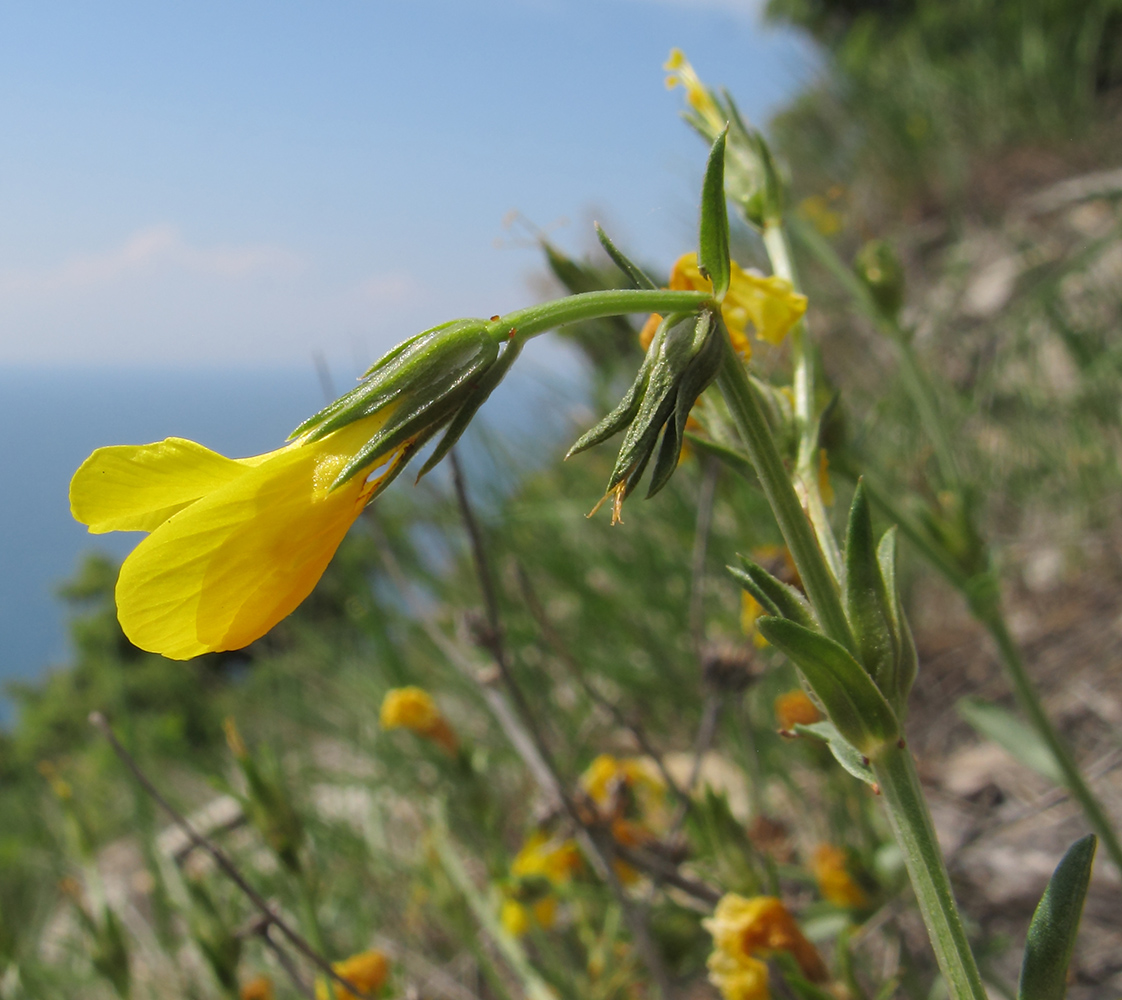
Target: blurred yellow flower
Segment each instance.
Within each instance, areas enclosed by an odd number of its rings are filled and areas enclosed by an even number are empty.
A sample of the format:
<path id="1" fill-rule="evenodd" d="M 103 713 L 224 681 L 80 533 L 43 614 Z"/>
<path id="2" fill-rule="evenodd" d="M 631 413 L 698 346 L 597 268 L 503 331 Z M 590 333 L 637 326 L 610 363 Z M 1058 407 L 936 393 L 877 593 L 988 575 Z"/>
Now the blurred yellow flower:
<path id="1" fill-rule="evenodd" d="M 531 834 L 511 863 L 510 871 L 514 880 L 525 880 L 526 890 L 538 897 L 532 900 L 515 898 L 513 894 L 504 899 L 500 916 L 504 926 L 510 934 L 519 937 L 528 932 L 532 920 L 545 929 L 551 928 L 556 920 L 557 898 L 550 892 L 540 894 L 545 886 L 552 888 L 569 882 L 582 863 L 581 853 L 573 839 L 558 840 L 539 829 Z"/>
<path id="2" fill-rule="evenodd" d="M 389 690 L 384 697 L 380 711 L 380 723 L 383 729 L 405 728 L 422 737 L 431 740 L 452 756 L 456 753 L 458 746 L 456 734 L 442 714 L 430 694 L 420 687 L 408 686 Z"/>
<path id="3" fill-rule="evenodd" d="M 373 994 L 382 987 L 388 978 L 389 968 L 389 961 L 381 951 L 371 949 L 355 955 L 343 961 L 332 964 L 333 970 L 359 990 L 368 995 Z M 332 987 L 336 1000 L 359 1000 L 355 993 L 342 987 L 337 983 L 333 983 Z M 316 1000 L 328 1000 L 329 992 L 326 977 L 319 977 L 315 983 Z"/>
<path id="4" fill-rule="evenodd" d="M 680 85 L 685 89 L 688 103 L 705 121 L 715 134 L 723 130 L 726 124 L 725 116 L 721 113 L 709 91 L 702 82 L 684 54 L 679 48 L 673 48 L 663 68 L 668 74 L 666 81 L 667 89 L 673 89 Z"/>
<path id="5" fill-rule="evenodd" d="M 640 808 L 655 807 L 660 804 L 665 792 L 665 785 L 653 764 L 648 761 L 636 758 L 617 758 L 609 754 L 601 754 L 594 759 L 581 777 L 580 783 L 583 790 L 601 809 L 610 806 L 618 791 L 625 788 L 635 794 Z"/>
<path id="6" fill-rule="evenodd" d="M 800 688 L 780 695 L 775 699 L 774 710 L 777 722 L 781 731 L 789 732 L 793 731 L 796 725 L 811 725 L 822 720 L 823 716 L 812 700 Z"/>
<path id="7" fill-rule="evenodd" d="M 268 976 L 260 975 L 248 981 L 240 988 L 239 995 L 240 1000 L 274 1000 L 274 989 L 272 980 Z"/>
<path id="8" fill-rule="evenodd" d="M 147 445 L 106 447 L 97 450 L 79 467 L 70 484 L 71 513 L 93 533 L 121 530 L 150 532 L 123 563 L 116 588 L 117 614 L 126 636 L 140 648 L 180 660 L 210 652 L 240 648 L 258 639 L 289 614 L 311 593 L 345 534 L 377 488 L 408 452 L 408 444 L 372 463 L 369 471 L 385 466 L 376 480 L 358 475 L 332 491 L 336 475 L 387 421 L 389 407 L 313 442 L 303 437 L 273 452 L 244 459 L 232 460 L 189 440 L 173 438 Z"/>
<path id="9" fill-rule="evenodd" d="M 818 194 L 805 197 L 798 205 L 798 213 L 815 227 L 821 235 L 828 237 L 836 234 L 842 229 L 843 221 L 841 214 L 832 207 L 828 198 Z"/>
<path id="10" fill-rule="evenodd" d="M 764 612 L 763 608 L 753 595 L 745 590 L 741 591 L 741 608 L 740 621 L 742 632 L 752 639 L 754 645 L 758 648 L 762 648 L 768 645 L 767 641 L 757 628 L 756 621 Z"/>
<path id="11" fill-rule="evenodd" d="M 707 961 L 710 982 L 716 986 L 724 1000 L 770 1000 L 769 973 L 767 965 L 758 959 L 748 956 L 735 957 L 723 951 L 714 950 Z"/>
<path id="12" fill-rule="evenodd" d="M 807 306 L 806 296 L 796 292 L 789 281 L 774 275 L 765 277 L 745 271 L 735 262 L 730 262 L 731 273 L 729 289 L 722 304 L 722 316 L 734 347 L 746 360 L 751 354 L 751 346 L 747 336 L 747 327 L 750 322 L 757 336 L 773 344 L 780 344 L 791 328 L 805 313 Z M 679 257 L 672 269 L 669 284 L 670 290 L 711 291 L 712 283 L 701 275 L 695 252 Z"/>
<path id="13" fill-rule="evenodd" d="M 539 830 L 531 834 L 511 863 L 511 874 L 518 877 L 539 875 L 556 884 L 568 882 L 582 864 L 582 859 L 577 843 L 573 839 L 560 840 L 550 837 L 546 832 Z"/>
<path id="14" fill-rule="evenodd" d="M 867 906 L 869 901 L 867 895 L 848 870 L 848 859 L 845 851 L 833 845 L 823 844 L 816 849 L 812 861 L 812 870 L 820 892 L 824 899 L 840 907 L 858 909 Z"/>
<path id="15" fill-rule="evenodd" d="M 803 935 L 794 918 L 778 898 L 767 896 L 747 898 L 728 892 L 718 903 L 713 917 L 702 923 L 713 937 L 715 949 L 724 955 L 719 963 L 732 962 L 746 965 L 746 960 L 777 951 L 787 951 L 796 959 L 804 976 L 813 982 L 823 982 L 829 978 L 828 970 L 814 945 Z"/>
<path id="16" fill-rule="evenodd" d="M 639 334 L 639 342 L 641 347 L 644 352 L 648 350 L 663 319 L 661 315 L 656 313 L 652 313 L 645 322 Z"/>

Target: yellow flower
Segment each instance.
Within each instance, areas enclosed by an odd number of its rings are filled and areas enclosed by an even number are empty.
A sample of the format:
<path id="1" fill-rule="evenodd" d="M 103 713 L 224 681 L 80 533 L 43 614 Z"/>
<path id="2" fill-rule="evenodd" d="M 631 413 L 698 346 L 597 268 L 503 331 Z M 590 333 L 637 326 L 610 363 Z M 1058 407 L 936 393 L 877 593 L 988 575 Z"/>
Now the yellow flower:
<path id="1" fill-rule="evenodd" d="M 817 229 L 820 234 L 827 237 L 835 235 L 842 229 L 843 219 L 839 212 L 832 208 L 828 199 L 822 195 L 816 194 L 805 198 L 798 204 L 798 212 Z"/>
<path id="2" fill-rule="evenodd" d="M 659 327 L 663 321 L 663 317 L 657 313 L 652 313 L 645 322 L 639 334 L 639 344 L 645 353 L 649 348 Z"/>
<path id="3" fill-rule="evenodd" d="M 528 933 L 534 921 L 545 930 L 551 929 L 556 921 L 557 899 L 552 895 L 547 895 L 527 906 L 510 897 L 503 900 L 500 919 L 505 930 L 514 937 L 522 937 Z"/>
<path id="4" fill-rule="evenodd" d="M 816 849 L 812 862 L 812 870 L 821 895 L 830 902 L 840 907 L 858 909 L 868 905 L 868 896 L 848 871 L 846 851 L 829 844 L 823 844 Z"/>
<path id="5" fill-rule="evenodd" d="M 729 288 L 722 305 L 722 316 L 735 349 L 746 359 L 751 356 L 751 347 L 747 337 L 747 327 L 750 322 L 757 336 L 773 344 L 780 344 L 791 328 L 806 313 L 807 297 L 795 292 L 791 283 L 777 276 L 766 277 L 746 272 L 734 262 L 730 262 L 731 275 Z M 671 290 L 711 291 L 711 282 L 700 274 L 696 253 L 688 253 L 679 258 L 672 268 L 669 285 Z"/>
<path id="6" fill-rule="evenodd" d="M 427 691 L 414 685 L 388 691 L 383 700 L 380 712 L 380 723 L 383 729 L 405 728 L 420 736 L 433 741 L 448 753 L 454 755 L 458 747 L 458 741 L 456 735 Z"/>
<path id="7" fill-rule="evenodd" d="M 246 982 L 239 991 L 239 1000 L 273 1000 L 274 996 L 273 982 L 268 976 L 260 975 Z"/>
<path id="8" fill-rule="evenodd" d="M 748 956 L 735 957 L 716 949 L 710 956 L 707 962 L 710 982 L 719 990 L 724 1000 L 770 1000 L 768 965 L 759 960 Z"/>
<path id="9" fill-rule="evenodd" d="M 712 918 L 702 922 L 713 938 L 715 949 L 732 961 L 743 964 L 749 959 L 777 951 L 787 951 L 796 959 L 805 977 L 813 982 L 824 982 L 829 976 L 826 966 L 814 945 L 803 935 L 794 918 L 778 898 L 766 896 L 747 898 L 729 892 L 719 901 Z"/>
<path id="10" fill-rule="evenodd" d="M 715 134 L 724 129 L 726 122 L 725 116 L 721 113 L 709 91 L 701 81 L 693 67 L 680 49 L 673 48 L 667 61 L 662 68 L 668 72 L 666 80 L 667 89 L 673 89 L 681 84 L 685 90 L 688 103 L 705 121 Z"/>
<path id="11" fill-rule="evenodd" d="M 369 995 L 375 993 L 387 981 L 389 970 L 389 961 L 383 953 L 377 950 L 370 950 L 355 955 L 343 961 L 332 964 L 333 971 L 365 994 Z M 358 1000 L 355 993 L 342 987 L 336 982 L 332 986 L 336 1000 Z M 317 978 L 315 991 L 317 1000 L 327 1000 L 329 993 L 326 978 Z"/>
<path id="12" fill-rule="evenodd" d="M 618 787 L 625 787 L 636 794 L 641 808 L 658 806 L 665 792 L 665 785 L 655 769 L 648 762 L 634 758 L 617 758 L 608 754 L 601 754 L 593 760 L 580 779 L 581 787 L 598 806 L 603 807 L 610 805 Z"/>
<path id="13" fill-rule="evenodd" d="M 367 470 L 385 469 L 372 481 L 359 474 L 332 491 L 336 476 L 388 419 L 389 407 L 312 442 L 303 437 L 276 451 L 244 459 L 228 459 L 192 441 L 174 437 L 149 445 L 99 448 L 79 467 L 70 484 L 71 513 L 94 534 L 118 530 L 151 532 L 124 561 L 116 588 L 117 613 L 125 634 L 138 647 L 176 659 L 243 647 L 262 636 L 297 607 L 312 591 L 346 532 L 383 481 L 392 474 L 409 451 L 409 444 L 374 460 Z"/>
<path id="14" fill-rule="evenodd" d="M 756 625 L 757 619 L 764 614 L 764 609 L 754 596 L 746 590 L 741 591 L 741 607 L 740 624 L 744 634 L 751 637 L 754 645 L 758 648 L 762 648 L 768 645 L 767 641 L 759 631 Z"/>
<path id="15" fill-rule="evenodd" d="M 511 863 L 511 874 L 518 877 L 541 876 L 548 879 L 556 885 L 568 882 L 581 865 L 581 855 L 575 841 L 571 839 L 560 841 L 539 830 L 531 834 Z"/>
<path id="16" fill-rule="evenodd" d="M 823 716 L 811 699 L 801 690 L 797 689 L 780 695 L 776 699 L 774 705 L 774 711 L 780 730 L 788 732 L 792 731 L 796 725 L 811 725 L 821 720 Z"/>

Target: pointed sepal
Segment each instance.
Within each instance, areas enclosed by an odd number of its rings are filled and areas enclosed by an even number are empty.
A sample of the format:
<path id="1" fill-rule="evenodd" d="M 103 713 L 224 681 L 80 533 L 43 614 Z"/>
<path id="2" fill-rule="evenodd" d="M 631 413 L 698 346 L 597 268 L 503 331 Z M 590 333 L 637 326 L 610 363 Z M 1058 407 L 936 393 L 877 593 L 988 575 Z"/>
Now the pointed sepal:
<path id="1" fill-rule="evenodd" d="M 628 278 L 636 289 L 656 290 L 658 286 L 639 266 L 635 264 L 619 250 L 598 222 L 595 222 L 595 231 L 602 246 L 611 259 Z"/>

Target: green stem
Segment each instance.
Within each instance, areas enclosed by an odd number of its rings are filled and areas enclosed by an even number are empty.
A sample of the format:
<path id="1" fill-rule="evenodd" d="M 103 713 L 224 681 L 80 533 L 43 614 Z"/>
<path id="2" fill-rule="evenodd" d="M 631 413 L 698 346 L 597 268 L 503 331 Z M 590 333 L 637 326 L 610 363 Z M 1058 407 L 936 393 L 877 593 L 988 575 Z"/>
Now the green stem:
<path id="1" fill-rule="evenodd" d="M 795 400 L 795 414 L 799 437 L 796 472 L 808 513 L 817 535 L 826 561 L 836 581 L 842 581 L 844 562 L 831 527 L 818 482 L 818 445 L 819 425 L 815 411 L 814 368 L 809 346 L 805 321 L 801 318 L 791 330 L 790 337 L 793 362 L 793 385 Z M 779 221 L 764 225 L 762 236 L 775 275 L 789 281 L 796 292 L 800 287 L 786 231 Z"/>
<path id="2" fill-rule="evenodd" d="M 891 824 L 902 853 L 939 966 L 953 1000 L 986 1000 L 987 995 L 955 903 L 948 875 L 910 753 L 905 747 L 890 744 L 870 763 L 881 789 Z"/>
<path id="3" fill-rule="evenodd" d="M 759 402 L 742 364 L 726 339 L 724 355 L 717 377 L 717 383 L 745 445 L 746 450 L 756 470 L 761 486 L 769 502 L 824 632 L 855 655 L 857 647 L 841 602 L 836 579 L 832 574 L 775 445 Z"/>
<path id="4" fill-rule="evenodd" d="M 706 292 L 636 289 L 619 289 L 582 293 L 515 311 L 493 320 L 487 328 L 488 335 L 504 341 L 516 332 L 522 338 L 539 334 L 566 324 L 614 316 L 648 312 L 695 312 L 714 302 L 712 296 Z"/>
<path id="5" fill-rule="evenodd" d="M 1009 632 L 1000 608 L 984 613 L 974 612 L 995 641 L 1012 682 L 1019 705 L 1038 735 L 1043 739 L 1062 774 L 1067 789 L 1078 800 L 1089 823 L 1102 842 L 1116 867 L 1122 873 L 1122 847 L 1112 824 L 1095 795 L 1084 779 L 1067 746 L 1047 715 L 1026 669 L 1018 648 Z"/>

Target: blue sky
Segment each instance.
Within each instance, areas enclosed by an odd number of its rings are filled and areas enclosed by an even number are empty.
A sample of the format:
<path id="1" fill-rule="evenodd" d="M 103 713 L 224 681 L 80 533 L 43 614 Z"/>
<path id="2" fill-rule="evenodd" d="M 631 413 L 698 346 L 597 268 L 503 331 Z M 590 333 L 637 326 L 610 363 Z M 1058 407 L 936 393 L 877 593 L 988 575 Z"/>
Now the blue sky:
<path id="1" fill-rule="evenodd" d="M 681 91 L 665 91 L 661 66 L 671 46 L 682 46 L 706 79 L 729 87 L 750 117 L 761 121 L 814 72 L 814 58 L 799 38 L 760 26 L 755 4 L 733 0 L 414 0 L 408 3 L 333 2 L 44 3 L 0 7 L 0 365 L 303 367 L 319 351 L 341 372 L 355 370 L 411 332 L 456 315 L 489 315 L 528 303 L 538 257 L 502 227 L 505 214 L 518 209 L 572 252 L 589 247 L 590 218 L 600 218 L 637 257 L 666 263 L 692 242 L 696 191 L 705 151 L 677 116 Z"/>

